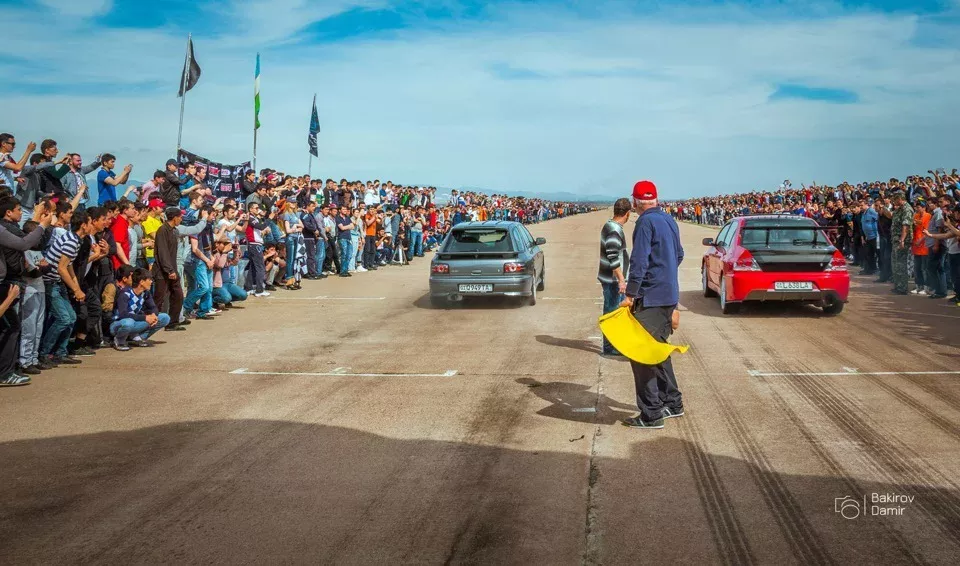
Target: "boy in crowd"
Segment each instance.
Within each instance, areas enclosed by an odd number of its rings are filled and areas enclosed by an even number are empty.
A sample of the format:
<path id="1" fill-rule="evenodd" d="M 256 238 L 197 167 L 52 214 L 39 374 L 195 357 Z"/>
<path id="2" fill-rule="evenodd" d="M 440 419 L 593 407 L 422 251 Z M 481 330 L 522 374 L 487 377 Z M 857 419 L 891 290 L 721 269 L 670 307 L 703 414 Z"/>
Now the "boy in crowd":
<path id="1" fill-rule="evenodd" d="M 141 268 L 125 271 L 122 287 L 117 295 L 114 318 L 110 330 L 114 337 L 113 344 L 118 351 L 127 351 L 131 348 L 127 343 L 128 337 L 133 336 L 132 340 L 137 346 L 144 347 L 152 346 L 147 340 L 155 333 L 170 324 L 170 317 L 164 313 L 159 313 L 150 290 L 153 284 L 153 278 L 148 270 Z"/>
<path id="2" fill-rule="evenodd" d="M 219 304 L 229 309 L 234 301 L 243 302 L 247 297 L 247 293 L 241 288 L 229 280 L 226 276 L 228 270 L 239 263 L 239 255 L 238 246 L 234 244 L 225 236 L 220 236 L 215 243 L 215 250 L 212 257 L 213 270 L 212 293 L 215 306 Z"/>

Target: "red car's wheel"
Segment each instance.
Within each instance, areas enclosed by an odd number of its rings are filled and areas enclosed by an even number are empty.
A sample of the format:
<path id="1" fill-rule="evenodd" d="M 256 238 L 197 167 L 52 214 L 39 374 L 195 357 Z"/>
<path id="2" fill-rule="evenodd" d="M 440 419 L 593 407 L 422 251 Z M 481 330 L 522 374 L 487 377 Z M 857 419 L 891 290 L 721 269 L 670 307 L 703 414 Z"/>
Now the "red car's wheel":
<path id="1" fill-rule="evenodd" d="M 722 313 L 726 315 L 735 314 L 740 311 L 740 303 L 734 303 L 728 302 L 727 297 L 726 281 L 722 277 L 719 295 Z"/>
<path id="2" fill-rule="evenodd" d="M 702 281 L 703 293 L 704 297 L 712 297 L 716 296 L 716 292 L 709 287 L 708 280 L 707 270 L 705 266 L 702 269 Z"/>

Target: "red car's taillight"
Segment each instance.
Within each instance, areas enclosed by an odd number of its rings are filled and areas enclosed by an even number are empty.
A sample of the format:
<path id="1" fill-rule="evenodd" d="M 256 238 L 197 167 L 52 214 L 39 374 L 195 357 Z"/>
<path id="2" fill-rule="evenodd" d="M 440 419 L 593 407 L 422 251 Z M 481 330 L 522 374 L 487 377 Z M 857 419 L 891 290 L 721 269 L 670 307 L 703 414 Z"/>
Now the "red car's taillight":
<path id="1" fill-rule="evenodd" d="M 842 253 L 838 250 L 836 250 L 826 271 L 848 271 L 848 267 L 847 260 Z"/>
<path id="2" fill-rule="evenodd" d="M 449 264 L 433 264 L 431 267 L 431 272 L 434 274 L 449 274 Z"/>
<path id="3" fill-rule="evenodd" d="M 734 271 L 760 271 L 760 268 L 753 256 L 748 250 L 743 250 L 740 256 L 735 261 L 733 265 Z"/>
<path id="4" fill-rule="evenodd" d="M 524 272 L 526 268 L 525 264 L 521 263 L 514 263 L 513 262 L 504 264 L 504 273 L 519 273 Z"/>

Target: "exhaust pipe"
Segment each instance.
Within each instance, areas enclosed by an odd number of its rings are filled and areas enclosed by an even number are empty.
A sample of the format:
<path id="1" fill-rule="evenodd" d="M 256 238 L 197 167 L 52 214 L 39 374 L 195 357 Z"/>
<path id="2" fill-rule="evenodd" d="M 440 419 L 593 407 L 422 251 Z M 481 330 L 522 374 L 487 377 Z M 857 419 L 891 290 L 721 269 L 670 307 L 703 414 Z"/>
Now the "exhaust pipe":
<path id="1" fill-rule="evenodd" d="M 459 294 L 453 294 L 449 296 L 449 300 L 455 302 L 460 302 L 463 300 L 463 296 Z"/>

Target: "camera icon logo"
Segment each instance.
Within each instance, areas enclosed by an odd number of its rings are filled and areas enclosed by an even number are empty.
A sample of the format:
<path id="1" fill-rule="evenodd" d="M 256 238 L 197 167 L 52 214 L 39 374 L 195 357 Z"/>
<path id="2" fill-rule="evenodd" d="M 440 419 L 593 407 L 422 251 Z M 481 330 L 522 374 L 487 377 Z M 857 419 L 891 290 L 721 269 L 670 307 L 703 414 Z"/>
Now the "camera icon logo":
<path id="1" fill-rule="evenodd" d="M 849 520 L 855 519 L 859 517 L 861 513 L 861 502 L 850 496 L 845 496 L 843 497 L 835 498 L 835 512 L 841 514 L 842 517 Z"/>

